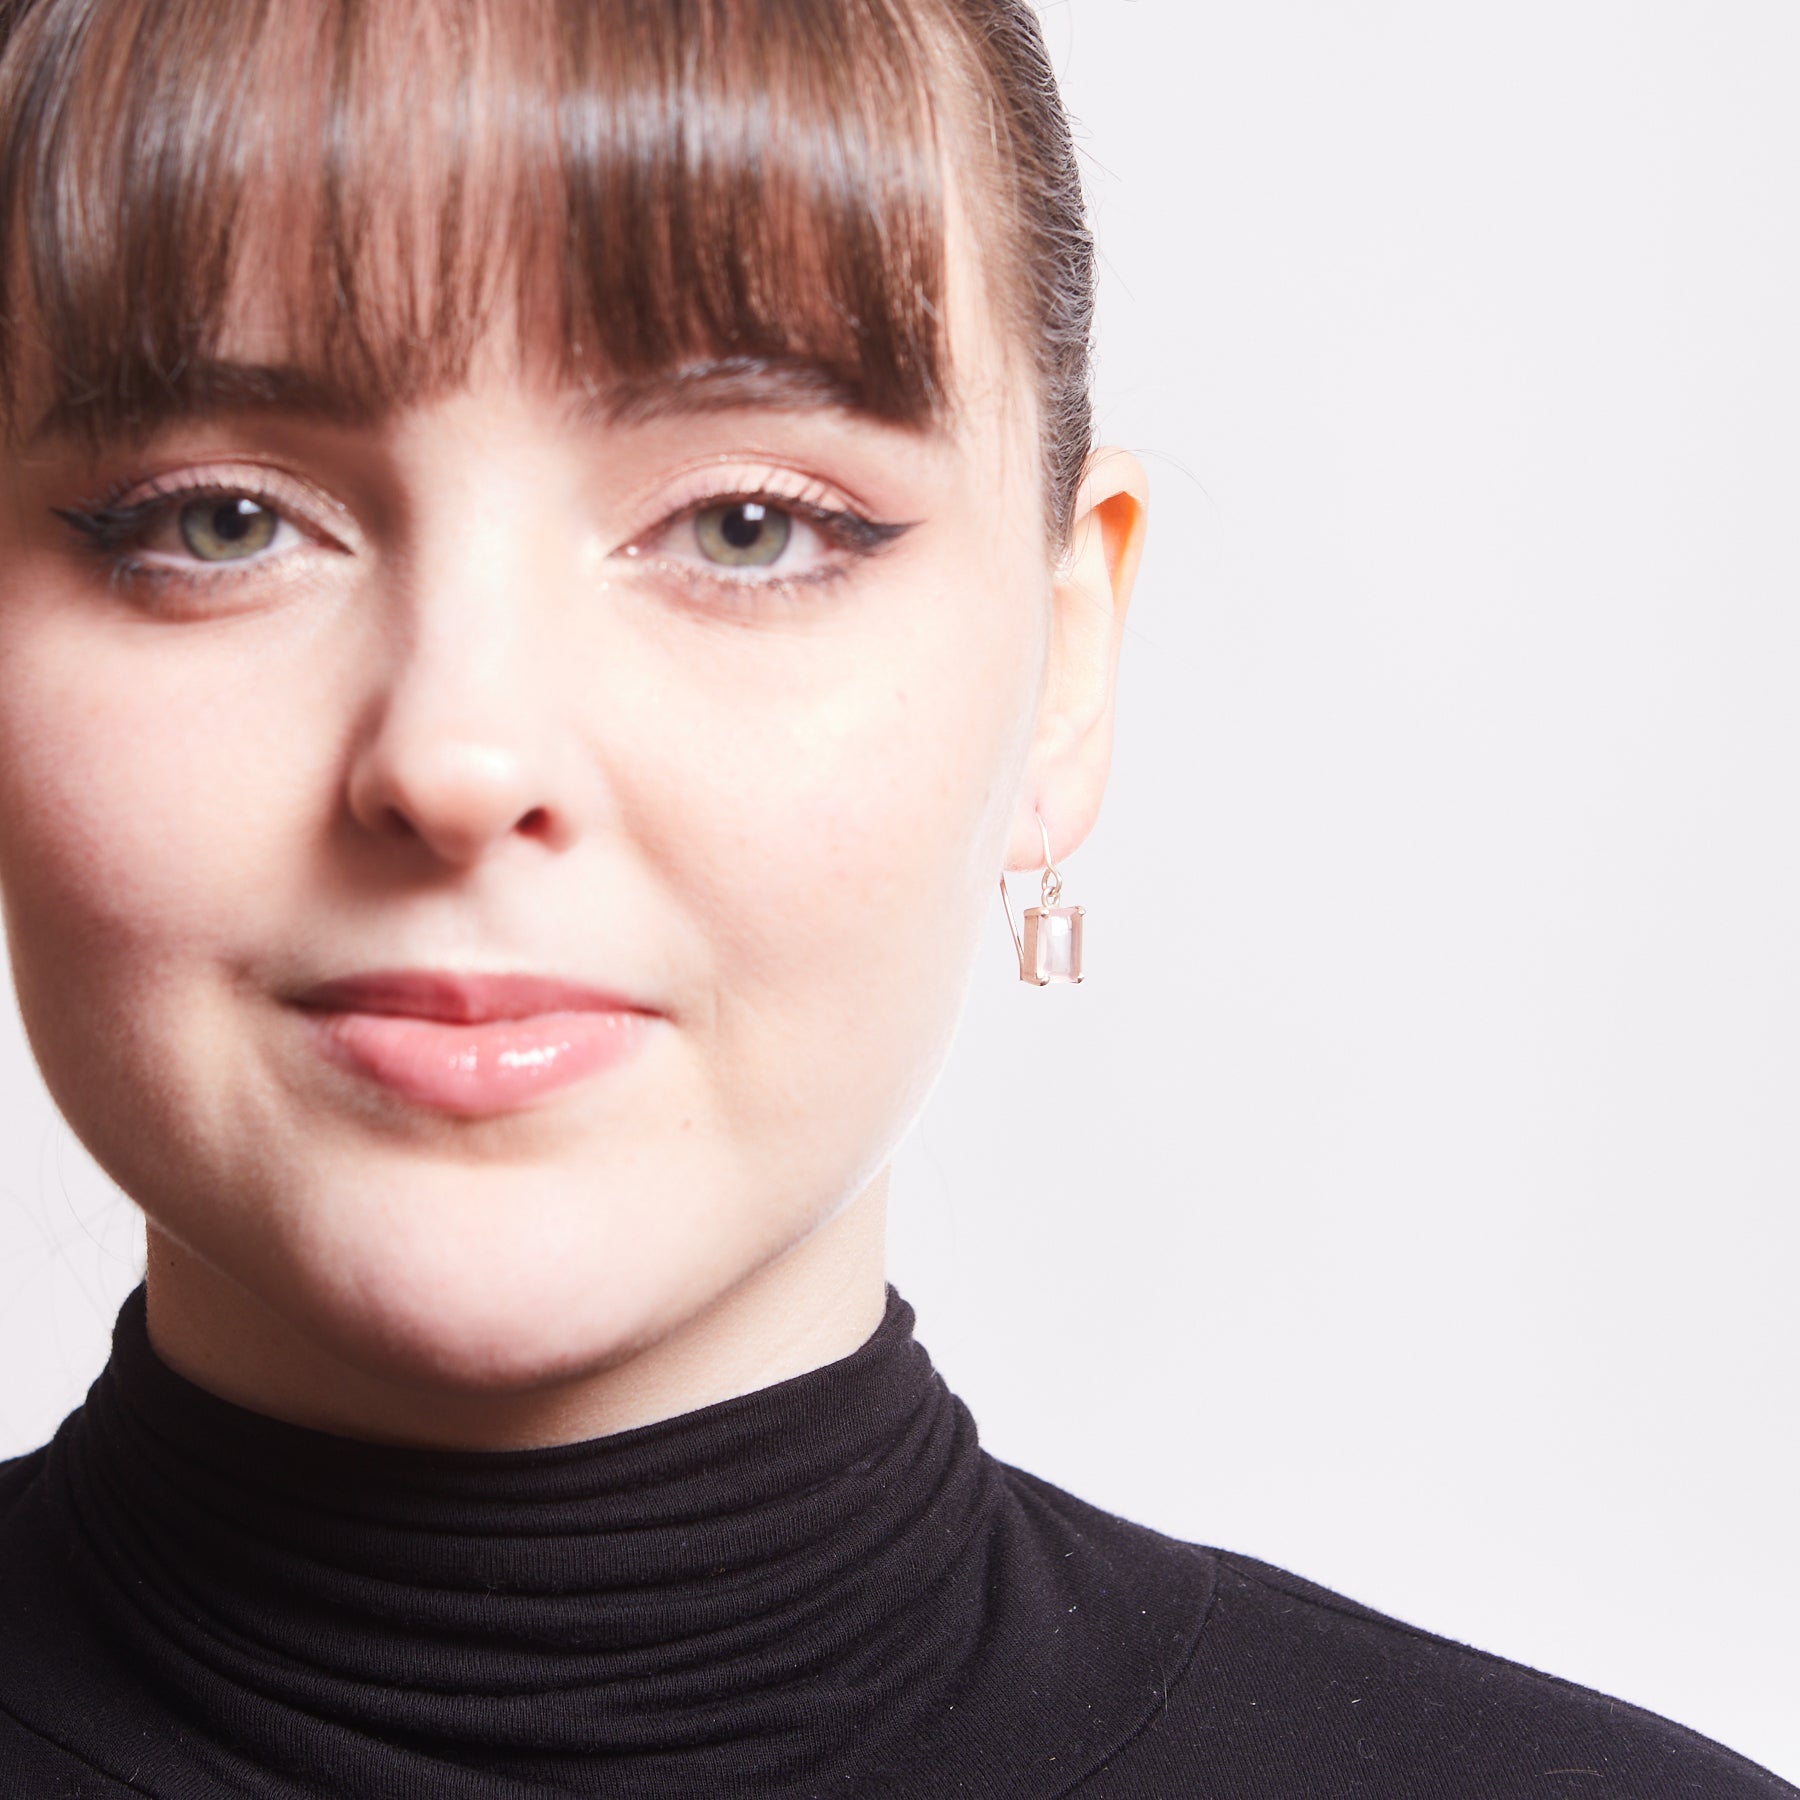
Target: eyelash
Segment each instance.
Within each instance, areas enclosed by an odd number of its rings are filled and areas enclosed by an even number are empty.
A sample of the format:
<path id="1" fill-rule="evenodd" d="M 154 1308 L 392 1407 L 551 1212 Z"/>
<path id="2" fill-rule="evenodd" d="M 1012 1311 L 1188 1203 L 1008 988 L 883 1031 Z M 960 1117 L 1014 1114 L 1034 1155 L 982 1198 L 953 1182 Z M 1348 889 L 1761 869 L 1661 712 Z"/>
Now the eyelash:
<path id="1" fill-rule="evenodd" d="M 729 604 L 801 603 L 805 597 L 842 579 L 854 564 L 873 558 L 913 528 L 910 524 L 881 524 L 854 510 L 825 504 L 821 498 L 789 492 L 774 486 L 724 489 L 687 501 L 624 549 L 627 556 L 649 563 L 696 595 L 727 596 Z M 710 511 L 752 504 L 768 506 L 807 524 L 847 559 L 797 574 L 759 573 L 644 553 L 637 546 L 644 541 L 664 537 Z"/>
<path id="2" fill-rule="evenodd" d="M 148 562 L 128 553 L 157 523 L 188 505 L 211 499 L 247 499 L 272 511 L 281 520 L 301 531 L 292 497 L 254 480 L 172 482 L 166 485 L 138 478 L 117 482 L 102 495 L 68 508 L 52 508 L 53 513 L 77 533 L 84 547 L 100 559 L 112 584 L 159 590 L 170 587 L 205 588 L 213 584 L 251 577 L 267 566 L 258 562 L 208 568 L 197 561 L 191 569 Z M 136 493 L 142 496 L 127 502 L 126 496 Z"/>
<path id="3" fill-rule="evenodd" d="M 656 567 L 694 593 L 730 594 L 732 601 L 794 600 L 843 578 L 849 565 L 842 561 L 794 575 L 758 574 L 645 553 L 637 545 L 663 537 L 713 509 L 758 503 L 782 511 L 807 524 L 853 564 L 873 558 L 912 528 L 910 524 L 882 524 L 851 508 L 830 506 L 814 495 L 785 492 L 773 483 L 765 487 L 735 488 L 699 495 L 668 515 L 625 549 L 626 554 Z M 298 528 L 291 499 L 253 481 L 173 483 L 166 486 L 140 479 L 118 482 L 97 498 L 54 511 L 104 563 L 113 583 L 197 587 L 253 577 L 267 565 L 260 559 L 237 565 L 183 567 L 148 562 L 128 553 L 159 523 L 187 505 L 210 499 L 248 498 Z"/>

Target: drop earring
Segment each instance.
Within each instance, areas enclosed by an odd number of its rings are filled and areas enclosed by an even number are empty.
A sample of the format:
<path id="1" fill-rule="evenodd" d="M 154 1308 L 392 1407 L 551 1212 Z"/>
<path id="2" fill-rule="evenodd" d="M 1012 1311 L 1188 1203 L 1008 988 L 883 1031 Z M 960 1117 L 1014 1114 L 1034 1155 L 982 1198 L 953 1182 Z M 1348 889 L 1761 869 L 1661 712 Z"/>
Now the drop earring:
<path id="1" fill-rule="evenodd" d="M 1010 930 L 1018 953 L 1021 980 L 1040 986 L 1055 983 L 1080 983 L 1083 978 L 1083 931 L 1084 907 L 1059 905 L 1063 881 L 1052 860 L 1048 835 L 1042 816 L 1034 810 L 1043 843 L 1044 865 L 1041 881 L 1041 905 L 1025 910 L 1023 937 L 1013 917 L 1004 869 L 1000 876 L 1000 888 Z"/>

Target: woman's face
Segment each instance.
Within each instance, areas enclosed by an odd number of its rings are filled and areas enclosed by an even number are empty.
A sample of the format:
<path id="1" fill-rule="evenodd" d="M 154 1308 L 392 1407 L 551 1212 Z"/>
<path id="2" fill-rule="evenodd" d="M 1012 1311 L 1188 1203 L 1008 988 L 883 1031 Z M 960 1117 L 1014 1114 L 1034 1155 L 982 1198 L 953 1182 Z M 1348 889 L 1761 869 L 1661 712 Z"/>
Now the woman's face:
<path id="1" fill-rule="evenodd" d="M 622 423 L 581 405 L 496 332 L 463 388 L 364 425 L 296 406 L 214 411 L 97 457 L 52 436 L 0 465 L 0 876 L 19 1000 L 47 1082 L 80 1136 L 168 1240 L 351 1364 L 416 1381 L 498 1391 L 601 1365 L 665 1334 L 872 1191 L 941 1064 L 1002 862 L 1032 860 L 1035 758 L 1068 723 L 1048 716 L 1058 588 L 1045 545 L 1035 432 L 971 282 L 953 279 L 952 341 L 963 407 L 942 431 L 911 432 L 792 397 L 677 389 Z M 246 332 L 232 355 L 264 365 L 281 349 Z M 479 985 L 491 976 L 527 976 L 574 990 Z"/>

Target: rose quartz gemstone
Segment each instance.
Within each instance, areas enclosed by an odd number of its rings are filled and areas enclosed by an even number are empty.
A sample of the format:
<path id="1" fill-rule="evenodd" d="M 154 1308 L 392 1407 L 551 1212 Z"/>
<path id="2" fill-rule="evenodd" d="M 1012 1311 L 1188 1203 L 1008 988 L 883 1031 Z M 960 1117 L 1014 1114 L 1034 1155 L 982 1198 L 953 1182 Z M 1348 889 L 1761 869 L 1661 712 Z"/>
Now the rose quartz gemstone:
<path id="1" fill-rule="evenodd" d="M 1081 908 L 1051 908 L 1038 910 L 1035 938 L 1037 976 L 1041 982 L 1074 982 L 1081 978 Z"/>

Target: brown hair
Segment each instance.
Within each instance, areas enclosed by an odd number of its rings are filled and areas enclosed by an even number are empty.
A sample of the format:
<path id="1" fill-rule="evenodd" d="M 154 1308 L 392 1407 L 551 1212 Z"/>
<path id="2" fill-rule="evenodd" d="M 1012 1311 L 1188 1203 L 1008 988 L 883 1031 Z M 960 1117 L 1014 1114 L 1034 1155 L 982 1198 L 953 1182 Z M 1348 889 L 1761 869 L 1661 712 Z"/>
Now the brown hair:
<path id="1" fill-rule="evenodd" d="M 54 423 L 94 439 L 145 432 L 173 411 L 287 396 L 274 369 L 219 394 L 218 341 L 246 257 L 275 258 L 286 315 L 275 322 L 313 397 L 367 415 L 457 380 L 497 303 L 548 319 L 566 374 L 629 406 L 634 385 L 696 368 L 728 388 L 733 375 L 778 376 L 881 419 L 923 427 L 948 415 L 949 373 L 944 337 L 944 169 L 971 166 L 986 289 L 1036 391 L 1052 537 L 1065 539 L 1091 435 L 1088 369 L 1094 266 L 1070 132 L 1034 15 L 1023 0 L 295 0 L 0 0 L 0 406 L 17 436 L 26 320 L 52 379 Z"/>

